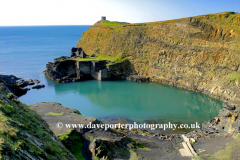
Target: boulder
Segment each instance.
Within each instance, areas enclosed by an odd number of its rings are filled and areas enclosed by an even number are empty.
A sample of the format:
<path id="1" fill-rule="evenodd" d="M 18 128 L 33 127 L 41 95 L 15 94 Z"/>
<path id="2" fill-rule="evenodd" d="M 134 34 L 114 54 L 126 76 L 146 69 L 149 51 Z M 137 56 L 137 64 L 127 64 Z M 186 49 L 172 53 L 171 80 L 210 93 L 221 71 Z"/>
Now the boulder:
<path id="1" fill-rule="evenodd" d="M 37 79 L 33 79 L 33 80 L 35 83 L 39 83 L 41 82 Z"/>
<path id="2" fill-rule="evenodd" d="M 44 88 L 46 86 L 42 84 L 41 85 L 37 85 L 32 87 L 32 89 L 37 89 Z"/>
<path id="3" fill-rule="evenodd" d="M 223 108 L 225 108 L 229 110 L 234 110 L 239 107 L 240 107 L 240 102 L 224 102 L 223 104 Z"/>
<path id="4" fill-rule="evenodd" d="M 30 79 L 27 81 L 26 80 L 27 85 L 34 85 L 35 84 L 34 80 Z"/>
<path id="5" fill-rule="evenodd" d="M 20 80 L 16 82 L 16 85 L 19 87 L 26 87 L 27 86 L 27 82 L 23 80 Z"/>
<path id="6" fill-rule="evenodd" d="M 220 109 L 219 112 L 218 116 L 221 117 L 228 117 L 230 113 L 230 111 L 228 109 L 224 108 L 222 109 Z"/>

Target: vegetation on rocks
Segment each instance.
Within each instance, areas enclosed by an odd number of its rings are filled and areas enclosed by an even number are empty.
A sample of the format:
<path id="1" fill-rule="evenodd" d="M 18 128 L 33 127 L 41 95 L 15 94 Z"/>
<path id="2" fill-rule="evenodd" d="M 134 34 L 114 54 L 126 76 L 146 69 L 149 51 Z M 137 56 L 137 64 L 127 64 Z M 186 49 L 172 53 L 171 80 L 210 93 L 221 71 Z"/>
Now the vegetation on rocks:
<path id="1" fill-rule="evenodd" d="M 80 135 L 77 131 L 73 130 L 70 130 L 69 133 L 65 134 L 59 134 L 58 136 L 61 141 L 68 150 L 75 156 L 77 160 L 85 160 L 85 158 L 83 156 L 82 152 L 83 142 Z"/>
<path id="2" fill-rule="evenodd" d="M 76 159 L 62 144 L 49 128 L 47 124 L 36 112 L 32 110 L 25 104 L 13 98 L 6 96 L 10 94 L 8 94 L 1 89 L 0 92 L 0 159 Z"/>
<path id="3" fill-rule="evenodd" d="M 225 148 L 223 148 L 214 154 L 213 155 L 209 155 L 208 158 L 211 159 L 222 160 L 226 160 L 233 159 L 233 158 L 238 156 L 238 152 L 240 149 L 240 134 L 236 134 L 238 135 L 235 135 L 235 140 L 237 141 L 228 143 L 227 147 Z"/>
<path id="4" fill-rule="evenodd" d="M 227 78 L 231 81 L 236 80 L 240 81 L 240 73 L 232 73 L 228 75 L 227 74 Z"/>
<path id="5" fill-rule="evenodd" d="M 99 24 L 101 25 L 110 26 L 118 25 L 127 24 L 129 23 L 123 22 L 113 21 L 103 20 L 102 21 L 101 20 Z"/>
<path id="6" fill-rule="evenodd" d="M 61 116 L 65 113 L 59 113 L 50 112 L 43 114 L 46 116 L 51 116 L 49 115 L 54 116 Z"/>
<path id="7" fill-rule="evenodd" d="M 89 56 L 86 58 L 73 58 L 73 60 L 80 61 L 95 61 L 106 60 L 108 62 L 108 66 L 109 65 L 117 63 L 120 63 L 129 59 L 126 58 L 122 56 L 124 55 L 120 55 L 110 56 L 103 53 L 99 54 L 95 54 L 95 56 L 93 57 L 89 57 L 92 55 L 88 53 L 85 53 Z"/>

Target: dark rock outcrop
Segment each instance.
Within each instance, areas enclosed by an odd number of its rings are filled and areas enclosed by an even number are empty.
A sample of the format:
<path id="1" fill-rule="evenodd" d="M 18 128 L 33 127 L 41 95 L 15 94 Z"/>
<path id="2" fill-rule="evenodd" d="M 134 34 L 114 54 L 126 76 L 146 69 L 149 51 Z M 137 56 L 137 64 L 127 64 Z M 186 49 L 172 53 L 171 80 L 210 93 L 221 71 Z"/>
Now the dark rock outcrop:
<path id="1" fill-rule="evenodd" d="M 40 81 L 36 79 L 34 79 L 24 80 L 15 76 L 11 75 L 0 75 L 0 82 L 2 85 L 6 85 L 10 90 L 8 91 L 14 93 L 15 95 L 19 97 L 20 96 L 25 94 L 31 89 L 29 88 L 25 88 L 30 85 L 35 85 L 35 83 L 40 83 Z M 43 85 L 37 85 L 31 88 L 43 88 L 43 86 L 46 87 Z"/>
<path id="2" fill-rule="evenodd" d="M 87 55 L 85 53 L 82 49 L 83 48 L 74 48 L 74 46 L 71 50 L 70 58 L 71 57 L 77 57 L 82 58 L 86 58 Z"/>
<path id="3" fill-rule="evenodd" d="M 122 137 L 119 138 L 114 140 L 115 139 L 109 139 L 105 140 L 101 139 L 94 139 L 89 146 L 89 149 L 92 153 L 94 157 L 111 159 L 120 158 L 120 159 L 124 158 L 128 159 L 130 157 L 129 155 L 125 155 L 123 156 L 118 153 L 121 153 L 121 148 L 123 148 L 129 143 L 131 143 L 131 139 L 130 138 Z"/>
<path id="4" fill-rule="evenodd" d="M 77 71 L 76 66 L 76 61 L 70 60 L 61 61 L 53 60 L 55 61 L 54 63 L 50 62 L 46 65 L 46 70 L 44 72 L 45 76 L 51 79 L 51 80 L 55 80 L 57 82 L 71 82 L 80 81 L 80 77 L 81 77 L 79 72 Z"/>
<path id="5" fill-rule="evenodd" d="M 46 86 L 42 84 L 41 85 L 37 85 L 32 87 L 32 89 L 37 89 L 44 88 Z"/>
<path id="6" fill-rule="evenodd" d="M 38 84 L 39 82 L 40 84 L 40 81 L 36 79 L 33 79 L 34 82 Z"/>
<path id="7" fill-rule="evenodd" d="M 65 58 L 60 57 L 60 58 L 55 58 L 54 63 L 50 62 L 46 65 L 46 69 L 44 72 L 45 76 L 57 82 L 65 83 L 66 82 L 73 82 L 91 79 L 104 80 L 109 80 L 126 79 L 126 78 L 132 71 L 130 62 L 126 60 L 120 63 L 116 63 L 111 65 L 107 65 L 106 66 L 107 62 L 106 60 L 92 61 L 81 61 L 73 60 L 69 58 Z"/>
<path id="8" fill-rule="evenodd" d="M 240 133 L 240 102 L 225 102 L 223 105 L 223 109 L 220 109 L 219 112 L 218 116 L 216 117 L 212 120 L 207 121 L 202 124 L 202 129 L 200 129 L 194 130 L 194 131 L 187 134 L 190 137 L 197 139 L 202 139 L 209 138 L 217 136 L 223 136 L 228 134 L 239 133 Z"/>
<path id="9" fill-rule="evenodd" d="M 27 88 L 22 88 L 28 85 L 28 81 L 21 80 L 21 78 L 17 78 L 16 76 L 10 75 L 0 75 L 0 82 L 2 85 L 6 85 L 9 89 L 11 93 L 12 91 L 16 96 L 20 96 L 26 94 L 29 89 Z"/>

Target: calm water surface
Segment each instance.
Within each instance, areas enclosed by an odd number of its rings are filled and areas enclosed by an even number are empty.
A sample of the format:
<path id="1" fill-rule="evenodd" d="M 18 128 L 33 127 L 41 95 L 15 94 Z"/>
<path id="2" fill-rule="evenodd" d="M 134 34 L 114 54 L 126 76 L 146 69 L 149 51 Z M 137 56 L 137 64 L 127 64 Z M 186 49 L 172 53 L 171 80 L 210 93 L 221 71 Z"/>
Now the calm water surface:
<path id="1" fill-rule="evenodd" d="M 204 95 L 176 88 L 153 83 L 141 83 L 125 81 L 102 81 L 93 80 L 81 82 L 61 84 L 56 83 L 45 78 L 42 72 L 45 68 L 46 64 L 55 58 L 61 56 L 70 56 L 70 48 L 76 46 L 77 40 L 82 37 L 82 32 L 86 31 L 91 26 L 46 26 L 42 27 L 37 26 L 33 27 L 0 27 L 0 73 L 11 74 L 27 79 L 32 78 L 40 79 L 41 83 L 47 86 L 43 89 L 30 91 L 25 95 L 18 99 L 27 104 L 41 102 L 58 102 L 68 107 L 78 109 L 84 115 L 94 117 L 101 119 L 114 118 L 126 119 L 130 121 L 145 122 L 151 121 L 162 122 L 170 122 L 193 123 L 197 122 L 201 123 L 216 116 L 219 110 L 222 106 L 222 102 L 216 100 Z"/>

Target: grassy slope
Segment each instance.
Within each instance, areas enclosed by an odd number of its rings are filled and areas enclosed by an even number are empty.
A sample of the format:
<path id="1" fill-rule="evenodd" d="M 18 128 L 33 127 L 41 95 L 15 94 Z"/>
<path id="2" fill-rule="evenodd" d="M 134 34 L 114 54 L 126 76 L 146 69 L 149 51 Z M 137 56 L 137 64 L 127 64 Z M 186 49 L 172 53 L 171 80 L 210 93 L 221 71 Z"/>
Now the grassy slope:
<path id="1" fill-rule="evenodd" d="M 25 104 L 15 99 L 7 98 L 10 93 L 4 93 L 0 89 L 0 159 L 23 159 L 27 157 L 32 158 L 41 159 L 75 159 L 70 153 L 54 135 L 52 131 L 48 127 L 45 121 Z"/>
<path id="2" fill-rule="evenodd" d="M 202 91 L 208 84 L 212 86 L 222 84 L 217 92 L 222 93 L 227 92 L 232 94 L 225 98 L 225 99 L 240 100 L 240 95 L 239 89 L 240 41 L 240 13 L 225 12 L 223 13 L 213 14 L 166 21 L 136 24 L 106 25 L 99 25 L 99 22 L 87 30 L 77 44 L 77 47 L 82 47 L 84 51 L 90 54 L 99 53 L 103 53 L 110 56 L 118 56 L 127 57 L 133 65 L 136 73 L 150 78 L 154 81 L 185 88 L 186 86 L 196 91 Z M 214 93 L 216 98 L 218 95 Z"/>

